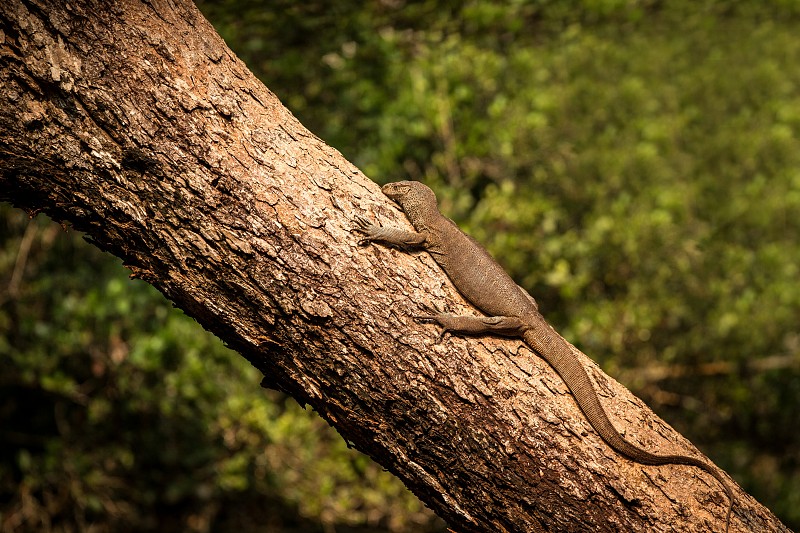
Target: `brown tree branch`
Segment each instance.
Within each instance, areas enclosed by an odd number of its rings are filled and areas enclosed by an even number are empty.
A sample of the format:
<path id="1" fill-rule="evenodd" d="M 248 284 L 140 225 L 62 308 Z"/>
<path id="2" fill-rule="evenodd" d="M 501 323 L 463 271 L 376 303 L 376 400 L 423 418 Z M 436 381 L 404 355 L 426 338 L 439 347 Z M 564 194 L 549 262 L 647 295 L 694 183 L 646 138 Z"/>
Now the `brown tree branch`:
<path id="1" fill-rule="evenodd" d="M 721 531 L 728 502 L 719 485 L 709 476 L 687 466 L 646 467 L 617 456 L 596 435 L 553 370 L 517 341 L 490 338 L 437 340 L 438 331 L 408 318 L 432 307 L 458 312 L 469 311 L 430 256 L 359 245 L 350 230 L 357 214 L 400 226 L 406 221 L 369 180 L 338 153 L 306 130 L 229 50 L 193 5 L 185 1 L 60 2 L 7 0 L 0 7 L 0 197 L 30 212 L 42 211 L 85 232 L 100 247 L 122 258 L 133 275 L 149 282 L 265 373 L 264 385 L 277 388 L 310 405 L 354 445 L 393 472 L 457 531 Z M 638 400 L 578 352 L 594 374 L 604 405 L 625 437 L 647 449 L 664 453 L 699 453 Z M 738 489 L 731 531 L 787 531 L 771 513 Z"/>

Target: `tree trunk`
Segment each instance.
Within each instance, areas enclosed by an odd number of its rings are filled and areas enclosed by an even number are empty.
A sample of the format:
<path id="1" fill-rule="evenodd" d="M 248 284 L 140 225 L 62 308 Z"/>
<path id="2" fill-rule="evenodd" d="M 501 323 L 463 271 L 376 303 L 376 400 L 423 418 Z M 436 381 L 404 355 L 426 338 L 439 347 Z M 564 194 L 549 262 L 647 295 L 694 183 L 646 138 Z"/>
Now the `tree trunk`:
<path id="1" fill-rule="evenodd" d="M 92 242 L 123 259 L 133 276 L 145 279 L 263 372 L 265 386 L 280 389 L 314 408 L 352 444 L 394 473 L 457 531 L 722 531 L 728 502 L 718 482 L 698 469 L 684 466 L 640 466 L 614 453 L 596 435 L 553 370 L 518 341 L 494 338 L 447 338 L 438 342 L 436 327 L 415 323 L 411 316 L 427 313 L 425 306 L 461 313 L 470 311 L 427 253 L 412 254 L 374 246 L 361 247 L 351 229 L 358 214 L 387 224 L 407 225 L 402 215 L 358 169 L 304 128 L 228 49 L 194 6 L 185 0 L 104 2 L 85 0 L 66 2 L 4 0 L 0 12 L 0 197 L 31 213 L 41 211 L 86 233 Z M 699 454 L 695 448 L 580 353 L 596 381 L 600 397 L 618 429 L 631 441 L 657 453 Z M 770 512 L 737 488 L 731 531 L 788 531 Z"/>

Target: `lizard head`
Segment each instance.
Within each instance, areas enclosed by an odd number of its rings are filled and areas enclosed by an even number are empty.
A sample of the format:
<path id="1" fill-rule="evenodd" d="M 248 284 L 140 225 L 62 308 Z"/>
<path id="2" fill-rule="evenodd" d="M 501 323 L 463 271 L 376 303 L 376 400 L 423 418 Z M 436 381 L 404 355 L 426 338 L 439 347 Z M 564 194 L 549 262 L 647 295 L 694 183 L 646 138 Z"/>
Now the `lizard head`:
<path id="1" fill-rule="evenodd" d="M 436 208 L 436 200 L 435 193 L 428 187 L 420 182 L 410 181 L 399 181 L 384 185 L 381 190 L 388 197 L 402 207 L 404 211 L 408 214 L 412 211 L 417 212 L 431 207 Z"/>

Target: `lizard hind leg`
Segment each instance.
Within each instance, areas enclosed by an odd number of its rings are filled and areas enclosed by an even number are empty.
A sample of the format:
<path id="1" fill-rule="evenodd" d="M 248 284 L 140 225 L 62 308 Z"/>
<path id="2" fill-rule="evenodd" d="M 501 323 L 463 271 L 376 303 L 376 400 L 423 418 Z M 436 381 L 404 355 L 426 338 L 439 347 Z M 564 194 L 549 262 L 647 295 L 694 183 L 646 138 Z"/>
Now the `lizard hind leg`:
<path id="1" fill-rule="evenodd" d="M 509 336 L 521 336 L 530 326 L 517 317 L 499 316 L 488 317 L 474 316 L 457 316 L 441 313 L 442 314 L 415 316 L 416 320 L 437 322 L 443 329 L 442 335 L 447 332 L 459 334 L 473 335 L 490 334 Z"/>

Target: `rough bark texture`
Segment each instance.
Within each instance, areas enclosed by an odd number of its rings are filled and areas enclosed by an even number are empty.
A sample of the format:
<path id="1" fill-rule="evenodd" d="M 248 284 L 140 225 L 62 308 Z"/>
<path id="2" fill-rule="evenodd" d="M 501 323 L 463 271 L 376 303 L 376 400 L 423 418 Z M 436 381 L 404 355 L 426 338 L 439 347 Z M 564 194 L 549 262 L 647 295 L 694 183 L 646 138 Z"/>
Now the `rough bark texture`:
<path id="1" fill-rule="evenodd" d="M 338 153 L 306 130 L 229 50 L 193 5 L 184 1 L 59 2 L 6 0 L 0 7 L 0 197 L 30 212 L 41 210 L 82 230 L 100 247 L 122 257 L 135 276 L 144 278 L 264 372 L 264 385 L 285 390 L 320 413 L 350 442 L 400 477 L 422 499 L 458 531 L 722 531 L 727 501 L 718 482 L 693 467 L 642 467 L 615 454 L 597 437 L 554 372 L 518 341 L 489 338 L 437 340 L 438 330 L 409 319 L 431 306 L 457 313 L 470 312 L 430 257 L 377 247 L 359 247 L 350 229 L 357 214 L 398 226 L 407 224 L 378 188 Z M 698 454 L 696 449 L 582 355 L 613 421 L 629 440 L 655 452 Z M 738 488 L 731 531 L 788 531 L 773 515 Z"/>

